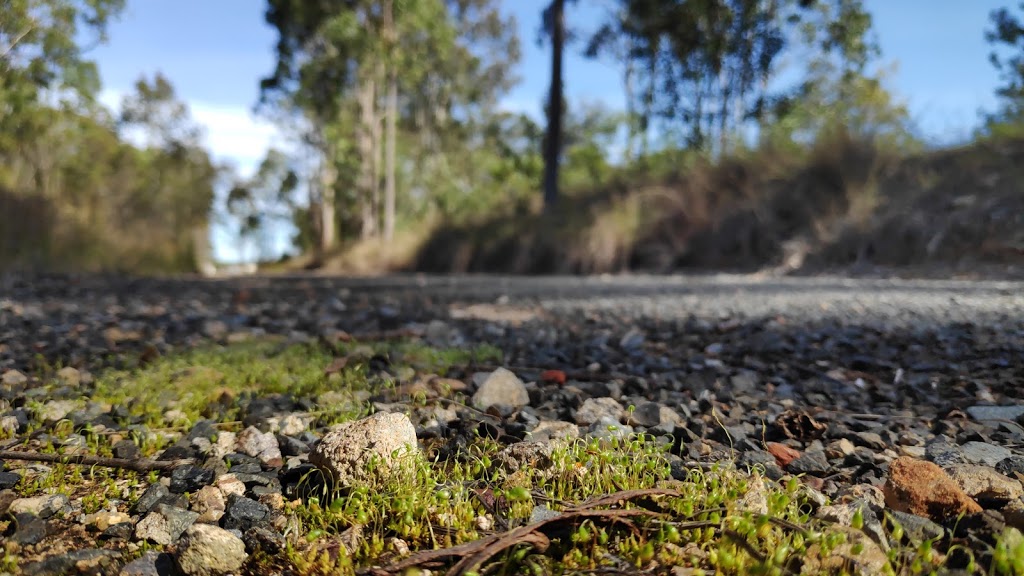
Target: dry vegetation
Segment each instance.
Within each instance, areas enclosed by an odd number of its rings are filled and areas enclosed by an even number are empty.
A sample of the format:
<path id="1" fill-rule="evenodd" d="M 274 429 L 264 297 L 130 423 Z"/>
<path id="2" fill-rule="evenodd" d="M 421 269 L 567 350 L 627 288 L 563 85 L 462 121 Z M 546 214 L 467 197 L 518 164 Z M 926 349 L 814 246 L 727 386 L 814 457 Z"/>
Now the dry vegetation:
<path id="1" fill-rule="evenodd" d="M 618 174 L 606 187 L 570 194 L 554 213 L 498 214 L 464 224 L 437 226 L 416 251 L 403 242 L 401 253 L 385 254 L 358 244 L 331 261 L 333 270 L 365 273 L 390 271 L 548 273 L 660 272 L 698 270 L 813 272 L 834 269 L 854 272 L 880 266 L 916 273 L 939 270 L 955 273 L 979 271 L 1013 275 L 1024 261 L 1024 198 L 1019 187 L 1024 166 L 1024 140 L 986 140 L 961 148 L 899 156 L 888 148 L 837 137 L 804 153 L 769 148 L 743 153 L 717 163 L 691 157 L 675 163 L 670 171 L 638 167 L 634 172 Z"/>

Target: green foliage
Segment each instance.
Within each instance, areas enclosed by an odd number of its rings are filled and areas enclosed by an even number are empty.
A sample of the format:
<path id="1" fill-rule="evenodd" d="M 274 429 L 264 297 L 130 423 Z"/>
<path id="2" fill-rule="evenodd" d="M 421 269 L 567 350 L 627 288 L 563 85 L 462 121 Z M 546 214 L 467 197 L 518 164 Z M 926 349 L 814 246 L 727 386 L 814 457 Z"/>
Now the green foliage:
<path id="1" fill-rule="evenodd" d="M 94 63 L 84 57 L 83 44 L 105 40 L 107 24 L 122 11 L 124 0 L 14 0 L 3 4 L 0 20 L 0 208 L 6 220 L 0 232 L 0 267 L 150 272 L 195 270 L 197 264 L 195 250 L 202 244 L 219 170 L 198 143 L 199 132 L 189 119 L 187 108 L 176 100 L 171 84 L 159 74 L 152 81 L 140 80 L 117 121 L 93 101 L 100 85 Z M 126 130 L 145 135 L 146 145 L 138 148 L 121 135 Z"/>
<path id="2" fill-rule="evenodd" d="M 1002 102 L 1001 109 L 987 118 L 987 131 L 994 136 L 1018 136 L 1021 131 L 1020 125 L 1024 125 L 1024 23 L 1021 19 L 1023 15 L 1014 13 L 1010 8 L 1003 7 L 991 12 L 992 28 L 985 32 L 986 39 L 993 47 L 989 60 L 999 73 L 1003 84 L 995 92 Z M 1017 12 L 1024 13 L 1024 2 L 1017 5 Z"/>

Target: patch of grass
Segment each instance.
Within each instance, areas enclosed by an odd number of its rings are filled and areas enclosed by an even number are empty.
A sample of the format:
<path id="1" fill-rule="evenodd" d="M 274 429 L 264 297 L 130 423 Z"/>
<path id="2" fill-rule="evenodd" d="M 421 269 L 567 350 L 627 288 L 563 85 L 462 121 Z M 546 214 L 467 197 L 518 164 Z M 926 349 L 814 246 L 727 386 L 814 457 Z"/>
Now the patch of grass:
<path id="1" fill-rule="evenodd" d="M 386 354 L 395 362 L 402 365 L 406 365 L 420 372 L 433 373 L 444 376 L 451 367 L 481 364 L 500 363 L 504 353 L 497 347 L 485 344 L 477 346 L 462 348 L 436 348 L 418 342 L 408 341 L 395 346 L 379 345 L 378 349 L 381 353 Z"/>
<path id="2" fill-rule="evenodd" d="M 855 516 L 853 526 L 839 526 L 814 520 L 806 489 L 792 476 L 779 483 L 766 480 L 758 469 L 743 470 L 730 463 L 692 468 L 682 473 L 672 465 L 671 444 L 642 434 L 623 438 L 587 439 L 506 447 L 487 437 L 478 437 L 451 450 L 429 449 L 402 461 L 403 469 L 385 484 L 328 489 L 316 470 L 305 479 L 301 497 L 285 503 L 287 552 L 274 557 L 256 554 L 249 564 L 253 574 L 276 570 L 303 575 L 352 574 L 366 565 L 385 565 L 408 554 L 466 544 L 528 526 L 542 516 L 567 514 L 604 496 L 654 489 L 650 496 L 605 502 L 593 510 L 637 510 L 629 518 L 598 514 L 561 521 L 545 532 L 548 545 L 542 550 L 521 543 L 501 550 L 472 568 L 480 574 L 573 574 L 605 571 L 662 573 L 673 565 L 689 568 L 695 574 L 865 573 L 862 558 L 871 573 L 926 573 L 938 569 L 952 552 L 940 553 L 936 542 L 899 543 L 886 552 L 864 535 Z M 99 374 L 91 400 L 125 407 L 133 423 L 145 423 L 150 434 L 133 434 L 72 425 L 69 419 L 48 427 L 46 440 L 34 439 L 32 449 L 53 452 L 64 451 L 61 441 L 79 434 L 74 450 L 109 456 L 116 440 L 134 438 L 147 456 L 178 438 L 200 417 L 235 426 L 244 400 L 278 394 L 333 401 L 318 416 L 320 425 L 357 418 L 369 413 L 368 399 L 376 391 L 395 384 L 393 375 L 410 371 L 416 376 L 443 373 L 450 367 L 501 361 L 501 351 L 492 347 L 459 350 L 435 349 L 417 342 L 346 343 L 332 352 L 316 346 L 253 342 L 223 347 L 210 347 L 160 359 L 139 368 Z M 76 502 L 76 514 L 115 508 L 124 512 L 157 475 L 57 464 L 46 473 L 27 473 L 16 489 L 20 496 L 61 493 Z M 1017 531 L 1007 531 L 992 550 L 992 573 L 1023 574 L 1024 540 Z M 325 369 L 341 356 L 348 360 L 340 371 Z M 0 556 L 0 570 L 15 552 Z M 903 540 L 891 527 L 892 542 Z"/>
<path id="3" fill-rule="evenodd" d="M 325 369 L 331 361 L 331 356 L 317 347 L 300 345 L 284 347 L 274 343 L 257 341 L 222 347 L 207 347 L 176 356 L 162 358 L 147 366 L 134 370 L 109 372 L 98 378 L 94 400 L 127 407 L 132 415 L 141 417 L 150 426 L 186 426 L 204 417 L 227 422 L 240 416 L 239 398 L 286 394 L 298 397 L 313 397 L 330 391 L 349 392 L 368 389 L 368 379 L 354 365 L 329 379 L 325 374 Z M 338 417 L 350 419 L 366 413 L 366 408 L 355 401 L 353 405 L 340 407 Z"/>

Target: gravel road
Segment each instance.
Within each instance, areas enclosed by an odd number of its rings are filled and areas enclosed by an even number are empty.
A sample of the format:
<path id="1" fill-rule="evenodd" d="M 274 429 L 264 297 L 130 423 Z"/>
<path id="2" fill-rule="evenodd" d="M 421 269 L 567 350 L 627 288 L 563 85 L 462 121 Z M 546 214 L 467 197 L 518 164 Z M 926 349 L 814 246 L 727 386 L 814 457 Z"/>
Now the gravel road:
<path id="1" fill-rule="evenodd" d="M 737 275 L 577 277 L 431 277 L 339 278 L 311 275 L 225 279 L 139 279 L 53 276 L 0 278 L 0 375 L 33 371 L 56 362 L 94 371 L 131 360 L 133 353 L 164 354 L 210 341 L 225 343 L 267 334 L 282 335 L 295 342 L 335 342 L 347 336 L 377 340 L 409 335 L 441 348 L 486 343 L 503 351 L 501 365 L 515 373 L 516 409 L 495 412 L 503 439 L 523 439 L 541 424 L 566 424 L 583 435 L 607 435 L 611 421 L 619 433 L 644 432 L 673 443 L 673 456 L 686 465 L 724 459 L 761 467 L 775 481 L 795 473 L 822 498 L 818 517 L 839 523 L 858 506 L 867 506 L 880 522 L 889 511 L 903 513 L 902 521 L 967 540 L 980 555 L 1006 525 L 1024 529 L 1024 282 L 850 279 L 836 277 L 776 278 Z M 16 426 L 25 418 L 29 383 L 19 374 L 13 389 L 0 387 L 0 418 L 6 405 Z M 453 366 L 447 376 L 462 380 L 470 393 L 493 366 Z M 985 511 L 980 523 L 961 523 L 931 510 Z M 255 423 L 266 417 L 254 401 L 240 410 Z M 418 438 L 436 434 L 426 423 L 413 416 Z M 323 430 L 315 430 L 297 452 L 309 449 Z M 953 492 L 929 488 L 939 482 L 960 485 Z M 953 502 L 932 502 L 936 494 L 958 494 Z M 298 400 L 274 418 L 300 410 Z"/>

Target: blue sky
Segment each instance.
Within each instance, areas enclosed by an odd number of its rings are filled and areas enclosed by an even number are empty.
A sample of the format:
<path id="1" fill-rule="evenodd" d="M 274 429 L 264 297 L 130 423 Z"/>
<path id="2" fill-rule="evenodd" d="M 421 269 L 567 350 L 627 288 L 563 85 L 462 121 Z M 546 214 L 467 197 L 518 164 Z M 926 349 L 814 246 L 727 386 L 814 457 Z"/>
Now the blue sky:
<path id="1" fill-rule="evenodd" d="M 264 2 L 256 0 L 129 0 L 125 14 L 110 29 L 110 42 L 90 53 L 98 61 L 104 86 L 103 100 L 113 107 L 141 75 L 161 71 L 176 87 L 179 97 L 190 104 L 194 118 L 206 127 L 207 143 L 218 159 L 232 162 L 247 173 L 278 136 L 274 127 L 252 115 L 260 78 L 273 70 L 275 33 L 263 21 Z M 958 141 L 968 137 L 978 122 L 979 111 L 993 109 L 996 104 L 993 94 L 999 78 L 987 60 L 990 49 L 983 39 L 990 10 L 1009 3 L 1005 0 L 864 0 L 874 19 L 875 33 L 882 49 L 881 65 L 895 64 L 887 86 L 906 102 L 923 135 L 937 143 Z M 535 43 L 541 10 L 548 0 L 503 0 L 503 10 L 516 16 L 524 49 L 518 73 L 522 81 L 507 97 L 502 105 L 540 117 L 541 103 L 548 87 L 549 55 Z M 566 88 L 569 101 L 603 102 L 611 107 L 622 108 L 621 68 L 611 63 L 581 59 L 578 46 L 566 56 Z M 607 2 L 600 0 L 581 0 L 568 12 L 569 23 L 586 29 L 598 21 Z M 224 246 L 224 230 L 214 237 L 218 256 L 226 257 L 231 250 Z"/>

